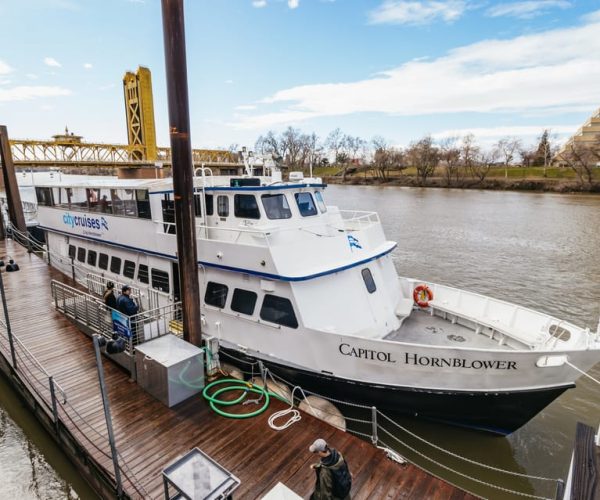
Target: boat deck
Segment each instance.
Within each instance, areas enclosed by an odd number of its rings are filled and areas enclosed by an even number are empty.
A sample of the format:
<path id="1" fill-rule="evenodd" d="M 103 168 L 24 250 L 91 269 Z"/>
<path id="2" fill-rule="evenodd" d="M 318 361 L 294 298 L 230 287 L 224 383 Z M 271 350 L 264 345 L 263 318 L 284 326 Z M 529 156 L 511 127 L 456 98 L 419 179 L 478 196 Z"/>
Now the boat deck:
<path id="1" fill-rule="evenodd" d="M 385 498 L 474 499 L 470 495 L 412 465 L 399 466 L 369 443 L 304 414 L 300 422 L 281 432 L 274 431 L 267 424 L 268 415 L 284 406 L 276 400 L 267 412 L 253 419 L 233 420 L 217 416 L 200 397 L 193 398 L 172 408 L 168 408 L 145 392 L 117 365 L 104 358 L 105 375 L 125 491 L 131 498 L 163 498 L 162 469 L 194 447 L 198 447 L 241 479 L 241 485 L 235 494 L 236 498 L 259 498 L 280 481 L 306 499 L 314 486 L 314 473 L 309 466 L 316 459 L 307 449 L 315 438 L 322 437 L 343 453 L 354 476 L 352 494 L 355 499 Z M 78 456 L 71 456 L 75 463 L 93 463 L 102 477 L 114 478 L 97 376 L 95 358 L 91 340 L 53 308 L 49 281 L 56 279 L 74 285 L 70 280 L 48 266 L 43 260 L 12 241 L 0 241 L 0 257 L 12 256 L 20 266 L 20 271 L 3 275 L 13 333 L 66 391 L 66 403 L 60 398 L 58 413 L 62 423 L 56 437 L 63 446 L 66 433 L 79 443 Z M 30 392 L 38 392 L 38 400 L 47 396 L 43 378 L 29 376 L 34 370 L 31 359 L 19 348 L 16 376 L 6 369 L 7 361 L 1 364 L 12 379 L 29 380 L 23 386 Z M 0 352 L 5 360 L 11 360 L 5 331 L 0 336 Z"/>
<path id="2" fill-rule="evenodd" d="M 401 327 L 387 335 L 384 340 L 449 347 L 462 347 L 503 350 L 511 350 L 510 346 L 502 345 L 486 336 L 477 333 L 472 329 L 445 319 L 439 316 L 432 316 L 427 310 L 413 310 L 409 317 L 405 319 Z"/>

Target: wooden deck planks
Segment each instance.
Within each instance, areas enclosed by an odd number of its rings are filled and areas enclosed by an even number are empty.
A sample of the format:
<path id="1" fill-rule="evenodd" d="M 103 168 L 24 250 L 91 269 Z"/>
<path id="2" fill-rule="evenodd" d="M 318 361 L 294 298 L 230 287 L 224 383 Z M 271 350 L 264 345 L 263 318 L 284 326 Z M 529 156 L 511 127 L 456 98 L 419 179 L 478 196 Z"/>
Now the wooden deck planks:
<path id="1" fill-rule="evenodd" d="M 267 412 L 253 419 L 237 420 L 218 417 L 199 396 L 169 409 L 143 391 L 121 368 L 105 359 L 104 366 L 118 451 L 136 480 L 151 497 L 163 498 L 161 470 L 172 461 L 196 446 L 203 450 L 239 477 L 242 483 L 236 494 L 237 498 L 258 498 L 280 481 L 305 498 L 309 495 L 314 484 L 314 472 L 309 465 L 317 460 L 307 449 L 316 437 L 323 437 L 345 455 L 353 475 L 353 495 L 356 499 L 379 498 L 458 498 L 470 499 L 474 497 L 464 493 L 410 465 L 401 467 L 387 459 L 382 451 L 348 433 L 342 432 L 304 413 L 300 422 L 281 432 L 270 429 L 267 424 L 268 415 L 285 405 L 275 400 Z M 54 377 L 67 394 L 68 403 L 58 409 L 69 429 L 86 447 L 97 462 L 108 471 L 112 470 L 104 420 L 91 339 L 79 331 L 66 319 L 54 310 L 50 288 L 50 279 L 56 279 L 74 286 L 73 282 L 15 243 L 9 240 L 0 244 L 0 254 L 13 256 L 20 266 L 21 271 L 4 276 L 9 310 L 13 332 Z M 131 496 L 138 497 L 128 480 L 125 487 Z"/>

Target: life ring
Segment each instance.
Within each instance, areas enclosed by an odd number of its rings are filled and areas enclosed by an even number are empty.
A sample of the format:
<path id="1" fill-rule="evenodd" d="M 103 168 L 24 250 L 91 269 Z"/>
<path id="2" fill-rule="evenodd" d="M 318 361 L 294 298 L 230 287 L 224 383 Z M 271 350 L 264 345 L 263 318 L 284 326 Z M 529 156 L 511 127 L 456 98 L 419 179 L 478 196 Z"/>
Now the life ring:
<path id="1" fill-rule="evenodd" d="M 416 304 L 422 308 L 428 307 L 430 300 L 433 300 L 433 292 L 426 284 L 422 284 L 417 286 L 414 290 L 413 294 L 413 298 Z"/>

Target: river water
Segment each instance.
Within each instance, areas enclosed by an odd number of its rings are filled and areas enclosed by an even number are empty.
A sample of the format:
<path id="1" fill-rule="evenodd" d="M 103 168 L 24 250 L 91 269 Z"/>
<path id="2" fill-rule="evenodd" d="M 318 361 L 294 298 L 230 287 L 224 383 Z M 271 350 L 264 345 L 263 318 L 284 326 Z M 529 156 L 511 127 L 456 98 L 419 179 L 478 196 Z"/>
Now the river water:
<path id="1" fill-rule="evenodd" d="M 327 188 L 327 203 L 344 209 L 371 210 L 379 213 L 388 239 L 399 242 L 393 255 L 398 274 L 470 290 L 526 306 L 595 330 L 600 313 L 600 196 L 388 187 L 340 186 L 333 185 Z M 600 422 L 600 387 L 588 379 L 580 378 L 576 388 L 568 391 L 527 424 L 506 439 L 409 419 L 401 422 L 416 433 L 445 448 L 490 465 L 533 475 L 554 478 L 565 477 L 571 454 L 576 422 L 581 421 L 596 428 Z M 420 444 L 418 449 L 465 474 L 531 494 L 554 497 L 554 485 L 548 482 L 517 479 L 465 464 Z M 403 449 L 400 445 L 399 450 L 422 465 L 463 487 L 490 498 L 519 498 L 487 487 L 441 469 Z M 600 380 L 600 363 L 588 373 Z"/>
<path id="2" fill-rule="evenodd" d="M 600 311 L 600 196 L 387 187 L 332 186 L 327 189 L 327 203 L 345 209 L 379 211 L 388 239 L 399 242 L 393 255 L 399 274 L 471 290 L 543 311 L 576 324 L 596 328 Z M 600 421 L 600 388 L 583 377 L 574 389 L 568 391 L 521 429 L 505 438 L 405 418 L 400 422 L 414 432 L 438 445 L 477 461 L 526 474 L 554 478 L 565 477 L 569 463 L 576 422 L 581 421 L 596 427 Z M 0 489 L 0 498 L 39 498 L 44 499 L 89 498 L 94 495 L 63 454 L 23 408 L 4 380 L 0 376 L 0 469 L 3 473 Z M 554 497 L 554 483 L 507 476 L 468 464 L 417 443 L 418 450 L 465 475 L 537 496 Z M 488 498 L 522 498 L 481 484 L 449 472 L 398 445 L 398 450 L 416 462 L 456 484 Z M 600 364 L 589 373 L 600 379 Z M 416 442 L 399 433 L 399 437 L 412 445 Z"/>

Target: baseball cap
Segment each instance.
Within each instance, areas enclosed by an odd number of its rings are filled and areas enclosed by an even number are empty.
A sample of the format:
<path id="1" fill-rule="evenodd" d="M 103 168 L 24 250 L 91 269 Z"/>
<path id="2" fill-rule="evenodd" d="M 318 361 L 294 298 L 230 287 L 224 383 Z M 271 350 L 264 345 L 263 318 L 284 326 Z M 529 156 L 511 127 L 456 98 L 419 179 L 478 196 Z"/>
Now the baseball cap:
<path id="1" fill-rule="evenodd" d="M 326 442 L 324 439 L 320 438 L 316 440 L 315 440 L 313 444 L 309 447 L 309 451 L 313 453 L 318 452 L 322 452 L 326 451 L 327 447 L 328 447 Z"/>
<path id="2" fill-rule="evenodd" d="M 124 292 L 131 289 L 131 287 L 127 285 L 123 285 L 121 290 L 123 291 L 121 292 Z"/>

